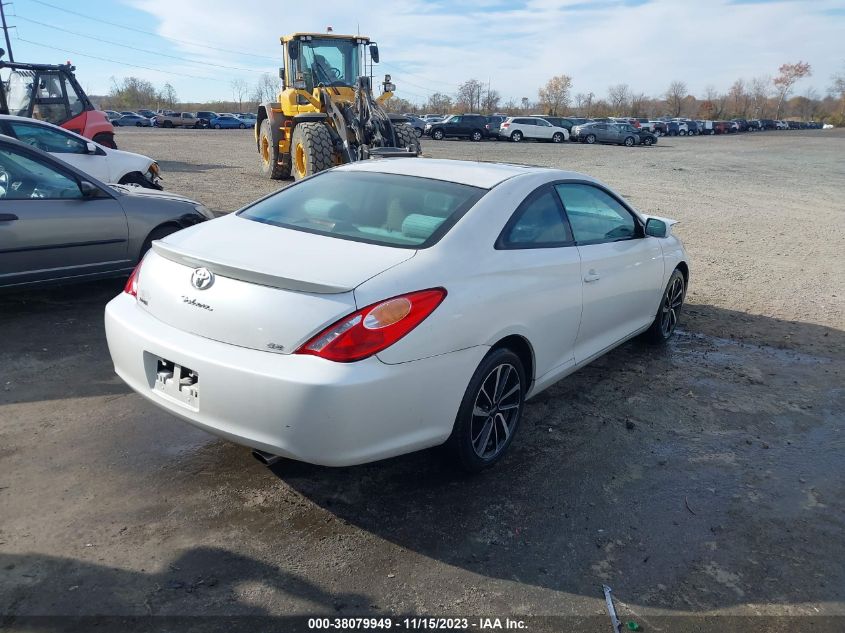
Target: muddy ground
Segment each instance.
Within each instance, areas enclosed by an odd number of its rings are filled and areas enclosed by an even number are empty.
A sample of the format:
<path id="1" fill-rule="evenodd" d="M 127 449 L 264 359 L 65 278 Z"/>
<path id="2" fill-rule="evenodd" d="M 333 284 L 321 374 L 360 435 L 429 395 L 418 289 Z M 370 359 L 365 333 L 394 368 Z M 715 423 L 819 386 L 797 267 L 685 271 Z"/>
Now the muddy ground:
<path id="1" fill-rule="evenodd" d="M 692 282 L 681 332 L 664 350 L 629 342 L 531 401 L 512 452 L 497 468 L 474 478 L 456 473 L 436 449 L 356 468 L 328 469 L 287 461 L 265 469 L 244 450 L 177 421 L 130 392 L 113 374 L 104 340 L 102 307 L 123 285 L 118 281 L 0 295 L 0 627 L 41 626 L 21 617 L 35 615 L 236 615 L 324 614 L 567 615 L 566 630 L 609 630 L 600 584 L 612 585 L 621 614 L 651 630 L 701 630 L 703 620 L 664 620 L 661 616 L 690 614 L 803 616 L 764 624 L 767 631 L 845 625 L 819 616 L 845 616 L 845 166 L 845 133 L 798 131 L 711 138 L 664 139 L 654 148 L 424 141 L 425 155 L 542 164 L 583 171 L 606 181 L 645 211 L 677 218 L 692 259 Z M 250 133 L 241 131 L 119 130 L 119 146 L 160 159 L 168 187 L 226 212 L 284 184 L 261 180 Z M 763 621 L 732 620 L 743 630 L 758 629 Z M 561 630 L 564 625 L 535 622 L 533 630 Z"/>

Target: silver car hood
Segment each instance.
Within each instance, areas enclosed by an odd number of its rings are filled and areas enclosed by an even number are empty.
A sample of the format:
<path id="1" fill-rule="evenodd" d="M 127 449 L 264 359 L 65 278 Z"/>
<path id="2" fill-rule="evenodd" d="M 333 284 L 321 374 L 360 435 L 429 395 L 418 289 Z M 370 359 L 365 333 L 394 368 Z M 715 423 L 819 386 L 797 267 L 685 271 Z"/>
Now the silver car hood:
<path id="1" fill-rule="evenodd" d="M 135 185 L 127 185 L 114 183 L 110 183 L 109 187 L 124 195 L 129 195 L 135 197 L 154 197 L 160 200 L 164 199 L 168 200 L 179 201 L 199 205 L 200 203 L 190 198 L 177 194 L 171 192 L 147 188 Z"/>

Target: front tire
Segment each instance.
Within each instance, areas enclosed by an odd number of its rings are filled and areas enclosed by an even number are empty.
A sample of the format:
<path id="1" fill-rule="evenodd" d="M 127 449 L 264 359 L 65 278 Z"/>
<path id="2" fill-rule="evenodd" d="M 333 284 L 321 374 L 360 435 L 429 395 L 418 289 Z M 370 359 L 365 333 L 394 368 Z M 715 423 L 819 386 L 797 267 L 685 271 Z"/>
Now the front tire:
<path id="1" fill-rule="evenodd" d="M 421 152 L 421 146 L 413 127 L 408 124 L 403 124 L 395 124 L 394 129 L 397 145 L 400 148 L 409 148 L 413 154 L 418 156 Z"/>
<path id="2" fill-rule="evenodd" d="M 594 144 L 596 141 L 596 136 L 593 134 L 588 134 L 585 138 L 585 142 L 588 144 Z"/>
<path id="3" fill-rule="evenodd" d="M 653 143 L 653 139 L 650 137 L 645 137 L 642 142 L 644 146 L 651 146 Z"/>
<path id="4" fill-rule="evenodd" d="M 647 340 L 656 344 L 662 344 L 669 340 L 673 335 L 678 322 L 686 291 L 685 279 L 680 270 L 675 269 L 663 293 L 658 311 L 652 324 L 645 334 Z"/>
<path id="5" fill-rule="evenodd" d="M 460 406 L 452 433 L 445 444 L 459 465 L 468 472 L 478 472 L 493 465 L 503 457 L 512 442 L 521 420 L 527 383 L 524 368 L 518 356 L 509 349 L 497 349 L 487 355 L 472 376 Z"/>
<path id="6" fill-rule="evenodd" d="M 552 140 L 555 143 L 561 143 L 565 140 L 563 134 L 558 132 L 553 135 Z"/>
<path id="7" fill-rule="evenodd" d="M 328 127 L 322 123 L 307 122 L 298 124 L 294 129 L 291 140 L 291 153 L 292 173 L 295 180 L 299 180 L 330 168 L 334 165 L 333 143 Z"/>
<path id="8" fill-rule="evenodd" d="M 438 141 L 443 140 L 444 136 L 444 132 L 440 129 L 435 129 L 431 134 L 431 135 L 433 139 Z"/>
<path id="9" fill-rule="evenodd" d="M 630 136 L 629 136 L 625 138 L 623 142 L 625 146 L 630 147 L 634 146 L 635 142 L 634 138 Z"/>

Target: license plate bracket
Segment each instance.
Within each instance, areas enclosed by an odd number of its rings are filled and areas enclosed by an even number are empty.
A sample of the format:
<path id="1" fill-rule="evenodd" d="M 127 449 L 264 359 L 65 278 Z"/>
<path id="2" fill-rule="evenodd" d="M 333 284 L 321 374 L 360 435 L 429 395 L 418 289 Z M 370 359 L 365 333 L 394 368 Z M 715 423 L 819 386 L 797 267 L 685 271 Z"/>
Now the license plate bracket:
<path id="1" fill-rule="evenodd" d="M 157 358 L 155 378 L 152 389 L 162 396 L 185 406 L 195 411 L 199 411 L 199 404 L 200 390 L 198 373 L 194 370 L 165 359 Z"/>

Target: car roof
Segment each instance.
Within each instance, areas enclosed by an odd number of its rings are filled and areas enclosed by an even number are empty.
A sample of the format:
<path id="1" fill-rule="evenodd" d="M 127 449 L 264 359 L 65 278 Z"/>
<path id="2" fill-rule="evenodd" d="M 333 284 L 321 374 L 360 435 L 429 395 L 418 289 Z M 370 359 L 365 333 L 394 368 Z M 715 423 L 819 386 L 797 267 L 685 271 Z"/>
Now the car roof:
<path id="1" fill-rule="evenodd" d="M 558 178 L 584 178 L 582 174 L 535 166 L 503 163 L 421 158 L 393 158 L 389 159 L 366 160 L 348 164 L 335 168 L 341 171 L 362 171 L 422 177 L 458 183 L 488 189 L 516 176 L 527 174 L 553 174 Z"/>

